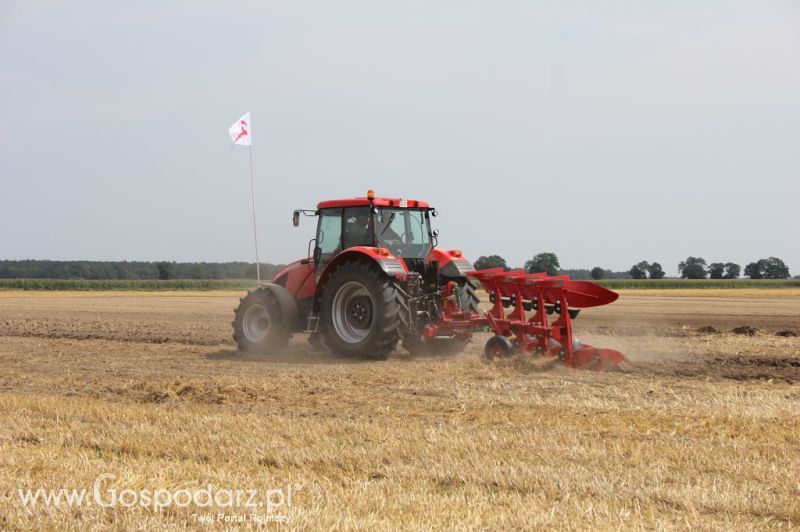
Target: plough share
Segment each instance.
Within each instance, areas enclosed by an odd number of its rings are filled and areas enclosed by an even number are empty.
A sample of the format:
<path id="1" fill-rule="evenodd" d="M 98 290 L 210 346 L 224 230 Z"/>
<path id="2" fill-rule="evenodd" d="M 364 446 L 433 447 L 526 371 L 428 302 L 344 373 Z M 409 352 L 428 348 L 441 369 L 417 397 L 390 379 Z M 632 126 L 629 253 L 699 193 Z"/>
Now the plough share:
<path id="1" fill-rule="evenodd" d="M 501 267 L 471 272 L 466 275 L 481 283 L 489 296 L 493 308 L 482 313 L 462 310 L 454 282 L 445 287 L 443 311 L 438 321 L 425 329 L 424 335 L 429 338 L 450 334 L 456 336 L 487 327 L 494 333 L 485 346 L 485 357 L 492 359 L 510 357 L 517 353 L 558 357 L 569 367 L 602 371 L 617 367 L 625 358 L 619 351 L 582 344 L 573 336 L 572 321 L 581 309 L 609 304 L 619 298 L 617 293 L 587 281 L 571 280 L 567 275 L 549 276 L 545 273 L 526 273 L 522 270 L 504 271 Z M 553 314 L 559 315 L 553 322 L 547 317 Z"/>

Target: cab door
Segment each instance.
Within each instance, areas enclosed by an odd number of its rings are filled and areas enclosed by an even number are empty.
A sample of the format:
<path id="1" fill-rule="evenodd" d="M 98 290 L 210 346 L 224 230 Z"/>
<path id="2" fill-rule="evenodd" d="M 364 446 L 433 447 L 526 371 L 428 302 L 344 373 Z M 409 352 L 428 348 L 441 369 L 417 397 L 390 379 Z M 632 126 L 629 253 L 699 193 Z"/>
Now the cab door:
<path id="1" fill-rule="evenodd" d="M 315 277 L 319 277 L 325 267 L 342 249 L 342 227 L 343 221 L 341 208 L 328 209 L 320 210 L 316 239 L 316 243 L 313 256 L 315 268 Z"/>
<path id="2" fill-rule="evenodd" d="M 375 235 L 372 209 L 368 206 L 355 206 L 344 208 L 343 233 L 343 249 L 347 249 L 358 246 L 375 246 Z"/>

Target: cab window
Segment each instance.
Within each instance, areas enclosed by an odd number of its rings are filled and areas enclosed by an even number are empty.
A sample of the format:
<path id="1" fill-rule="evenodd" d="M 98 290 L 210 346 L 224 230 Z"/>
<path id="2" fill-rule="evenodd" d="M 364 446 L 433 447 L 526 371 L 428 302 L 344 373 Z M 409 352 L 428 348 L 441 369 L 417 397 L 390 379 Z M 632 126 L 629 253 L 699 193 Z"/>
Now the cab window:
<path id="1" fill-rule="evenodd" d="M 372 214 L 369 207 L 365 206 L 363 207 L 349 207 L 344 209 L 345 216 L 344 231 L 344 248 L 346 249 L 355 246 L 374 246 L 374 234 L 372 218 Z"/>
<path id="2" fill-rule="evenodd" d="M 317 237 L 317 245 L 320 249 L 322 254 L 323 260 L 329 259 L 341 249 L 342 223 L 342 213 L 341 209 L 327 209 L 320 212 L 320 216 Z"/>
<path id="3" fill-rule="evenodd" d="M 423 258 L 428 254 L 432 246 L 431 242 L 428 216 L 426 212 L 419 209 L 379 208 L 376 217 L 376 233 L 379 245 L 388 249 L 396 255 L 405 258 Z"/>

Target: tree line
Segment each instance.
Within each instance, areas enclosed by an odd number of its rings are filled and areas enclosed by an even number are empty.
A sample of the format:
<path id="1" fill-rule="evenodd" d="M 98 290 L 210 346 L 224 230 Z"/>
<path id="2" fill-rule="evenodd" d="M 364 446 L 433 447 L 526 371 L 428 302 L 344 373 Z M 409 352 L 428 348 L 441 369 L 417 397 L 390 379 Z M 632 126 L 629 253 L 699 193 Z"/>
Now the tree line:
<path id="1" fill-rule="evenodd" d="M 682 278 L 695 279 L 704 279 L 708 277 L 712 279 L 737 279 L 741 272 L 741 266 L 730 262 L 724 263 L 718 262 L 707 264 L 705 259 L 701 257 L 690 257 L 679 263 L 678 268 Z M 770 257 L 746 264 L 743 273 L 751 279 L 786 279 L 790 277 L 789 267 L 778 257 Z"/>
<path id="2" fill-rule="evenodd" d="M 678 270 L 682 278 L 689 279 L 738 279 L 742 271 L 741 265 L 730 262 L 716 262 L 708 264 L 704 258 L 691 256 L 678 264 Z M 747 264 L 743 273 L 751 279 L 786 279 L 791 276 L 787 266 L 780 258 L 770 257 Z M 660 279 L 664 277 L 664 273 L 660 264 L 654 262 L 650 264 L 646 261 L 642 261 L 630 267 L 629 273 L 633 279 Z"/>
<path id="3" fill-rule="evenodd" d="M 598 267 L 591 270 L 587 269 L 562 269 L 556 254 L 549 252 L 544 252 L 536 255 L 525 263 L 523 267 L 519 268 L 510 268 L 504 258 L 498 255 L 481 256 L 474 262 L 473 266 L 477 269 L 495 268 L 500 267 L 507 271 L 511 269 L 523 269 L 528 272 L 545 272 L 549 275 L 569 275 L 573 279 L 579 280 L 598 279 L 627 279 L 631 278 L 629 272 L 616 272 L 611 270 Z"/>
<path id="4" fill-rule="evenodd" d="M 575 279 L 623 279 L 627 278 L 638 279 L 663 279 L 665 275 L 662 265 L 656 262 L 641 261 L 634 265 L 626 272 L 613 272 L 598 266 L 590 270 L 580 269 L 561 269 L 557 255 L 551 252 L 544 252 L 536 255 L 524 264 L 524 269 L 529 272 L 545 272 L 549 275 L 568 274 Z M 703 257 L 690 257 L 679 263 L 678 268 L 682 278 L 693 279 L 738 279 L 742 271 L 741 266 L 731 262 L 716 262 L 708 264 Z M 751 279 L 786 279 L 790 277 L 789 269 L 780 258 L 770 257 L 747 264 L 743 273 Z M 495 268 L 500 267 L 509 270 L 506 260 L 498 255 L 480 256 L 474 264 L 475 269 Z"/>
<path id="5" fill-rule="evenodd" d="M 239 262 L 226 262 L 102 261 L 0 260 L 0 279 L 84 279 L 88 280 L 105 279 L 117 280 L 180 279 L 239 279 L 254 278 L 256 274 L 255 263 Z M 597 266 L 591 269 L 562 269 L 555 253 L 546 252 L 535 255 L 522 266 L 527 272 L 546 272 L 550 275 L 568 274 L 574 279 L 661 279 L 666 275 L 659 262 L 642 261 L 634 265 L 626 272 L 617 272 Z M 679 263 L 678 268 L 682 278 L 693 279 L 738 279 L 742 271 L 740 264 L 716 262 L 708 264 L 704 258 L 691 256 Z M 780 258 L 771 257 L 746 264 L 743 274 L 751 279 L 785 279 L 791 277 L 787 266 Z M 502 267 L 506 270 L 511 269 L 504 258 L 498 255 L 480 256 L 473 265 L 477 269 Z M 281 266 L 263 262 L 260 266 L 262 278 L 269 279 Z"/>
<path id="6" fill-rule="evenodd" d="M 7 279 L 84 279 L 88 280 L 105 279 L 117 280 L 180 279 L 237 279 L 254 278 L 256 274 L 255 263 L 239 262 L 177 262 L 161 261 L 157 262 L 137 261 L 96 261 L 0 260 L 0 278 Z M 261 278 L 270 278 L 280 266 L 267 263 L 260 263 Z"/>

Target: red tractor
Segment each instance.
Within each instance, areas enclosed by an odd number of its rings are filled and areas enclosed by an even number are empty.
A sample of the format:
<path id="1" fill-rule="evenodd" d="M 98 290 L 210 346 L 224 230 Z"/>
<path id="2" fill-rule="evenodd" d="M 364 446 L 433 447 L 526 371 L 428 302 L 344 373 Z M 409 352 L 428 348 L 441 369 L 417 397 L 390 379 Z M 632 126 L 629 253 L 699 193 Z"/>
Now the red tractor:
<path id="1" fill-rule="evenodd" d="M 298 226 L 301 215 L 318 217 L 316 237 L 309 242 L 309 256 L 284 266 L 269 282 L 246 294 L 235 311 L 234 337 L 241 350 L 267 352 L 283 349 L 294 332 L 310 332 L 310 342 L 342 356 L 385 359 L 400 341 L 408 351 L 458 352 L 467 344 L 475 331 L 491 329 L 496 333 L 484 349 L 488 357 L 507 356 L 519 351 L 557 355 L 574 367 L 590 365 L 606 366 L 615 364 L 612 350 L 600 350 L 578 344 L 572 337 L 570 322 L 579 308 L 607 304 L 618 295 L 592 283 L 519 271 L 503 272 L 501 268 L 476 272 L 459 250 L 438 248 L 436 230 L 431 230 L 431 218 L 438 214 L 427 202 L 394 198 L 377 198 L 371 190 L 365 197 L 320 202 L 316 211 L 295 210 L 292 224 Z M 479 312 L 476 280 L 489 292 L 493 308 L 485 313 Z M 559 313 L 559 317 L 552 325 L 548 323 L 547 314 Z M 529 320 L 524 311 L 534 312 Z M 514 307 L 507 315 L 504 309 Z"/>

